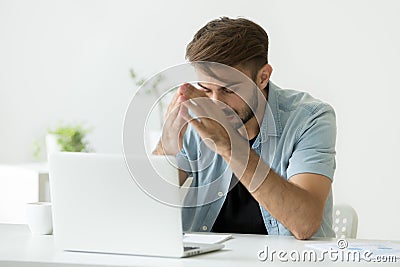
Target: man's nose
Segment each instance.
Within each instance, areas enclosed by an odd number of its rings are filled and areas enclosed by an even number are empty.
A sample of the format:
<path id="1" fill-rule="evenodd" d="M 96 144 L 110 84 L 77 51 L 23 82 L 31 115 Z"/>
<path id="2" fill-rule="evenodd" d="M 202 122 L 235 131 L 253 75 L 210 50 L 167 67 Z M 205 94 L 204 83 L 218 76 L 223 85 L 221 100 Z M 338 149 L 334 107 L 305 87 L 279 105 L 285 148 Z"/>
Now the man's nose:
<path id="1" fill-rule="evenodd" d="M 211 98 L 214 102 L 218 103 L 217 102 L 223 101 L 221 99 L 221 95 L 219 91 L 218 89 L 218 91 L 214 91 L 212 94 Z"/>
<path id="2" fill-rule="evenodd" d="M 211 97 L 211 98 L 216 105 L 222 109 L 226 108 L 227 104 L 223 101 L 223 98 L 220 93 L 216 93 L 214 92 Z"/>

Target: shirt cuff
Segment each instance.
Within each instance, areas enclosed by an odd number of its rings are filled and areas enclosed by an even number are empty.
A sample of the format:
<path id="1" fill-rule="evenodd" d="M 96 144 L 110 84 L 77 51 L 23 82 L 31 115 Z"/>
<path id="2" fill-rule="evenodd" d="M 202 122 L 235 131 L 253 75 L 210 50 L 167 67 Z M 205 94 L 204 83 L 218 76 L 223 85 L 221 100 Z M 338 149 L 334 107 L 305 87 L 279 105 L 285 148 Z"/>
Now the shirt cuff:
<path id="1" fill-rule="evenodd" d="M 287 170 L 287 178 L 288 180 L 293 176 L 297 174 L 306 173 L 311 173 L 323 175 L 327 177 L 332 181 L 333 181 L 333 177 L 334 175 L 335 169 L 328 165 L 320 163 L 302 163 L 298 164 L 290 164 Z"/>

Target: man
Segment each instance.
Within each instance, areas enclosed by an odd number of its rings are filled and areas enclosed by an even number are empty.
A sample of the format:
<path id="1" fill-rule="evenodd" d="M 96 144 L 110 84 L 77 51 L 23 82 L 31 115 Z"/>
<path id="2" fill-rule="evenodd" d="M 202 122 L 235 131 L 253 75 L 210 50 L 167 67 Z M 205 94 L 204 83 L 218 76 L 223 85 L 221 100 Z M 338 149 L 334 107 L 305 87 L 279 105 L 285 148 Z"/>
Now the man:
<path id="1" fill-rule="evenodd" d="M 313 98 L 306 93 L 281 89 L 270 81 L 272 68 L 268 63 L 268 36 L 260 26 L 244 18 L 232 19 L 223 17 L 208 23 L 196 33 L 193 39 L 187 46 L 186 57 L 190 62 L 204 61 L 225 64 L 244 74 L 253 81 L 264 100 L 262 106 L 258 100 L 257 109 L 262 111 L 261 117 L 257 119 L 257 112 L 250 107 L 251 97 L 247 99 L 238 95 L 227 86 L 210 82 L 199 82 L 195 88 L 191 83 L 180 86 L 167 111 L 166 122 L 161 139 L 154 153 L 176 155 L 181 166 L 180 177 L 182 182 L 189 176 L 193 177 L 192 186 L 201 187 L 212 185 L 206 191 L 208 195 L 219 195 L 215 200 L 184 207 L 182 213 L 184 229 L 188 231 L 204 231 L 283 235 L 293 235 L 299 239 L 307 239 L 313 236 L 333 237 L 332 224 L 332 197 L 331 188 L 335 167 L 335 151 L 336 125 L 334 111 L 329 105 Z M 240 134 L 240 126 L 232 126 L 232 115 L 216 103 L 222 103 L 233 110 L 243 124 L 246 134 Z M 205 155 L 210 159 L 207 168 L 197 169 L 196 160 Z M 196 199 L 201 202 L 204 198 L 195 193 L 186 197 Z"/>

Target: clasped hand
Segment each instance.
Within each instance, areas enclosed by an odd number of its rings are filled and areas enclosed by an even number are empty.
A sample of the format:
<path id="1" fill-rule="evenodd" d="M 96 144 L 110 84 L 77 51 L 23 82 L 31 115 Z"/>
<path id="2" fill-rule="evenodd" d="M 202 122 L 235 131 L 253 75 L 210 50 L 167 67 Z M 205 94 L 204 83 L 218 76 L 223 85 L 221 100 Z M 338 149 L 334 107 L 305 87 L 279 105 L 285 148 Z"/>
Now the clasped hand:
<path id="1" fill-rule="evenodd" d="M 200 91 L 190 84 L 184 83 L 178 90 L 170 104 L 167 111 L 162 136 L 158 146 L 156 150 L 162 150 L 164 154 L 176 155 L 182 147 L 182 143 L 183 137 L 189 122 L 193 126 L 208 147 L 225 158 L 229 158 L 232 150 L 232 144 L 247 143 L 244 139 L 228 120 L 224 110 L 230 110 L 230 113 L 234 113 L 227 105 L 219 101 L 214 101 L 207 97 L 205 93 Z"/>

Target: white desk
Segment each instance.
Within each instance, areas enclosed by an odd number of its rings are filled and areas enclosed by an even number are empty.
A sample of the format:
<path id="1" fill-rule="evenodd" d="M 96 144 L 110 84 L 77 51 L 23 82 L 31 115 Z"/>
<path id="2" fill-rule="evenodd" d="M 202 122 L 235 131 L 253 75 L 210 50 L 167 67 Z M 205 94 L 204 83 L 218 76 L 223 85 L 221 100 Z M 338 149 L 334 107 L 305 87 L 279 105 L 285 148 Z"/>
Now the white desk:
<path id="1" fill-rule="evenodd" d="M 264 249 L 266 244 L 270 249 L 300 250 L 311 249 L 305 246 L 305 245 L 316 240 L 300 241 L 291 237 L 273 236 L 243 235 L 234 235 L 234 238 L 226 242 L 224 250 L 182 259 L 149 257 L 125 255 L 118 255 L 74 252 L 65 252 L 56 249 L 54 243 L 53 236 L 33 236 L 26 225 L 20 225 L 0 224 L 0 266 L 14 267 L 19 266 L 87 266 L 185 266 L 200 266 L 204 267 L 219 266 L 246 266 L 282 266 L 280 261 L 259 261 L 257 255 L 258 251 Z M 329 260 L 322 263 L 297 262 L 295 266 L 308 266 L 311 264 L 319 264 L 319 266 L 336 265 L 353 265 L 354 263 L 331 262 Z M 367 266 L 382 266 L 382 263 L 371 263 Z M 399 263 L 387 263 L 393 266 L 398 266 Z M 332 242 L 334 239 L 326 239 L 327 242 Z M 356 264 L 361 266 L 363 262 Z"/>

